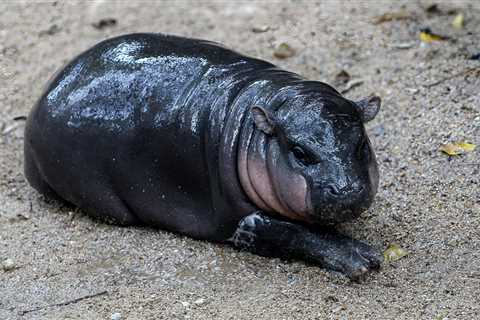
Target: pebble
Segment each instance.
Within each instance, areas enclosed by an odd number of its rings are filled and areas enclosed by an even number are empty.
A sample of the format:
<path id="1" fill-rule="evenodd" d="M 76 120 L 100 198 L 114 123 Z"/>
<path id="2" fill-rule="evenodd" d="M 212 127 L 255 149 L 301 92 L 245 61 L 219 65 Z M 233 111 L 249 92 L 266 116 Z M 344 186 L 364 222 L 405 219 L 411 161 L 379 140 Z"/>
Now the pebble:
<path id="1" fill-rule="evenodd" d="M 480 60 L 480 53 L 477 53 L 472 55 L 468 58 L 470 59 L 473 60 Z"/>
<path id="2" fill-rule="evenodd" d="M 121 313 L 117 312 L 115 313 L 113 313 L 110 318 L 112 320 L 120 320 L 122 317 Z"/>
<path id="3" fill-rule="evenodd" d="M 261 25 L 263 26 L 255 26 L 251 28 L 252 32 L 257 33 L 261 33 L 269 31 L 271 29 L 270 26 L 266 25 Z"/>
<path id="4" fill-rule="evenodd" d="M 415 46 L 417 44 L 414 42 L 403 42 L 399 43 L 393 43 L 391 46 L 396 49 L 409 49 Z"/>
<path id="5" fill-rule="evenodd" d="M 284 42 L 282 43 L 280 43 L 275 49 L 273 54 L 276 58 L 283 59 L 291 57 L 295 55 L 295 49 L 294 49 L 288 44 Z"/>
<path id="6" fill-rule="evenodd" d="M 4 260 L 2 264 L 2 269 L 5 271 L 10 271 L 14 269 L 16 267 L 14 261 L 12 259 L 8 258 L 9 259 Z"/>
<path id="7" fill-rule="evenodd" d="M 386 131 L 384 126 L 382 125 L 379 125 L 375 126 L 375 127 L 371 129 L 372 133 L 376 136 L 381 136 L 385 135 L 385 131 Z"/>
<path id="8" fill-rule="evenodd" d="M 201 305 L 205 303 L 206 301 L 205 299 L 201 298 L 200 298 L 196 300 L 195 299 L 194 304 L 199 305 Z"/>
<path id="9" fill-rule="evenodd" d="M 337 306 L 332 309 L 332 313 L 336 313 L 342 310 L 343 308 L 343 306 L 341 305 L 339 305 Z"/>

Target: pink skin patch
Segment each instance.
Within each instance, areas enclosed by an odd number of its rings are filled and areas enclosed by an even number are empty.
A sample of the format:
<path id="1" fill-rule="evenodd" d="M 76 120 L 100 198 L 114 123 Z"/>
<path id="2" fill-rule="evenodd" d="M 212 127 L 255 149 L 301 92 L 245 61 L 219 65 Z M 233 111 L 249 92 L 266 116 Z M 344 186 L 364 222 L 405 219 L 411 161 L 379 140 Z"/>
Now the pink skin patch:
<path id="1" fill-rule="evenodd" d="M 238 166 L 240 181 L 243 188 L 250 200 L 261 209 L 268 212 L 275 212 L 291 219 L 300 220 L 310 222 L 310 198 L 309 189 L 305 178 L 300 174 L 289 169 L 284 157 L 280 154 L 279 147 L 276 141 L 269 139 L 262 135 L 255 138 L 253 143 L 257 146 L 246 150 L 240 150 L 238 160 Z M 268 144 L 266 159 L 258 152 L 264 144 Z"/>
<path id="2" fill-rule="evenodd" d="M 277 197 L 275 192 L 273 188 L 272 182 L 269 175 L 267 171 L 265 162 L 260 159 L 256 158 L 252 158 L 248 157 L 248 175 L 253 187 L 256 192 L 266 205 L 265 209 L 271 212 L 286 213 L 286 211 Z"/>
<path id="3" fill-rule="evenodd" d="M 273 185 L 273 189 L 282 205 L 284 211 L 280 212 L 293 219 L 308 221 L 309 201 L 309 195 L 307 183 L 305 179 L 300 173 L 292 171 L 289 167 L 286 161 L 285 156 L 281 151 L 277 141 L 272 139 L 268 145 L 267 160 L 267 169 Z"/>
<path id="4" fill-rule="evenodd" d="M 239 153 L 238 166 L 240 181 L 243 188 L 250 200 L 256 205 L 263 210 L 268 211 L 273 211 L 262 199 L 257 193 L 256 189 L 253 186 L 251 182 L 249 173 L 248 169 L 248 165 L 247 150 L 242 149 Z"/>

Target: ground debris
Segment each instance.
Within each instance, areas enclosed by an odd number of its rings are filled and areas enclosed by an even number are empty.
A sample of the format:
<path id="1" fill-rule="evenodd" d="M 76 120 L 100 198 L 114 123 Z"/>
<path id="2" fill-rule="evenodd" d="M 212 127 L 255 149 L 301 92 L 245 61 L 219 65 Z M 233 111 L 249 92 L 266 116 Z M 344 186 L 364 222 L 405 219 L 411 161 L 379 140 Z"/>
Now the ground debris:
<path id="1" fill-rule="evenodd" d="M 374 17 L 371 22 L 375 25 L 377 25 L 386 22 L 397 20 L 404 20 L 413 19 L 414 17 L 411 13 L 403 9 L 395 12 L 387 12 L 381 15 Z"/>
<path id="2" fill-rule="evenodd" d="M 392 262 L 398 260 L 407 255 L 408 255 L 408 252 L 399 246 L 395 244 L 390 244 L 384 252 L 383 254 L 386 262 Z"/>
<path id="3" fill-rule="evenodd" d="M 275 48 L 273 53 L 274 57 L 281 59 L 289 58 L 290 57 L 294 56 L 296 52 L 294 48 L 293 48 L 288 44 L 284 42 L 283 42 L 278 45 Z"/>
<path id="4" fill-rule="evenodd" d="M 439 9 L 438 4 L 434 3 L 432 4 L 431 4 L 426 7 L 425 8 L 425 12 L 429 13 L 430 14 L 439 14 L 443 12 Z"/>
<path id="5" fill-rule="evenodd" d="M 452 24 L 453 28 L 458 29 L 462 29 L 464 26 L 464 15 L 461 13 L 460 13 L 456 15 L 452 22 Z"/>
<path id="6" fill-rule="evenodd" d="M 14 261 L 10 258 L 8 258 L 2 262 L 2 268 L 5 272 L 10 271 L 16 268 L 17 267 Z"/>
<path id="7" fill-rule="evenodd" d="M 423 85 L 426 88 L 430 88 L 440 84 L 444 82 L 455 78 L 461 76 L 466 76 L 472 74 L 480 74 L 480 67 L 472 68 L 467 68 L 457 73 L 455 73 L 451 75 L 436 81 Z"/>
<path id="8" fill-rule="evenodd" d="M 17 116 L 13 117 L 13 120 L 16 121 L 23 121 L 27 120 L 27 116 L 21 115 L 19 116 Z"/>
<path id="9" fill-rule="evenodd" d="M 446 154 L 450 156 L 455 156 L 463 154 L 467 152 L 469 152 L 473 151 L 476 147 L 476 145 L 471 143 L 463 142 L 456 142 L 452 143 L 446 143 L 441 145 L 439 149 L 441 151 Z"/>
<path id="10" fill-rule="evenodd" d="M 204 304 L 206 301 L 204 298 L 199 298 L 198 300 L 197 298 L 194 302 L 194 304 L 199 306 Z"/>
<path id="11" fill-rule="evenodd" d="M 115 26 L 117 24 L 117 20 L 114 18 L 105 18 L 98 21 L 99 22 L 92 23 L 92 26 L 97 29 L 101 30 L 106 28 L 109 27 Z"/>
<path id="12" fill-rule="evenodd" d="M 7 135 L 14 131 L 22 126 L 22 124 L 18 123 L 16 123 L 9 126 L 5 126 L 7 125 L 0 126 L 2 130 L 1 131 L 1 135 Z"/>
<path id="13" fill-rule="evenodd" d="M 362 79 L 352 79 L 354 80 L 350 80 L 346 85 L 344 89 L 340 91 L 342 93 L 340 94 L 345 94 L 351 90 L 363 84 L 364 82 L 364 80 Z"/>
<path id="14" fill-rule="evenodd" d="M 254 33 L 263 33 L 268 31 L 273 30 L 269 25 L 263 25 L 261 26 L 255 26 L 251 28 L 251 31 Z"/>
<path id="15" fill-rule="evenodd" d="M 104 290 L 99 292 L 82 296 L 81 296 L 77 298 L 65 301 L 59 303 L 51 304 L 44 306 L 38 307 L 31 309 L 23 310 L 19 311 L 19 315 L 23 316 L 24 315 L 29 313 L 34 312 L 51 307 L 54 307 L 65 306 L 79 302 L 83 300 L 108 294 L 108 291 Z"/>
<path id="16" fill-rule="evenodd" d="M 348 83 L 350 81 L 351 77 L 349 73 L 343 69 L 342 70 L 338 72 L 335 76 L 333 83 L 336 86 L 344 85 Z"/>
<path id="17" fill-rule="evenodd" d="M 400 43 L 395 43 L 391 44 L 391 47 L 397 49 L 409 49 L 415 46 L 415 42 L 398 42 Z"/>
<path id="18" fill-rule="evenodd" d="M 116 312 L 114 313 L 110 316 L 110 319 L 113 320 L 118 320 L 122 319 L 122 317 L 121 313 L 117 312 Z"/>
<path id="19" fill-rule="evenodd" d="M 480 60 L 480 52 L 475 54 L 474 54 L 469 57 L 470 60 Z"/>
<path id="20" fill-rule="evenodd" d="M 433 3 L 423 8 L 428 15 L 452 15 L 457 13 L 457 9 L 453 8 L 449 9 L 441 9 L 437 3 Z"/>
<path id="21" fill-rule="evenodd" d="M 449 37 L 448 37 L 434 33 L 432 32 L 430 28 L 424 28 L 420 30 L 419 37 L 422 42 L 429 43 L 436 41 L 444 41 L 449 39 Z"/>
<path id="22" fill-rule="evenodd" d="M 61 31 L 61 29 L 58 25 L 55 24 L 51 25 L 49 29 L 38 32 L 40 37 L 48 35 L 53 35 Z"/>
<path id="23" fill-rule="evenodd" d="M 24 213 L 17 213 L 15 216 L 10 218 L 9 221 L 12 222 L 21 221 L 25 221 L 30 219 L 30 216 L 28 214 Z"/>

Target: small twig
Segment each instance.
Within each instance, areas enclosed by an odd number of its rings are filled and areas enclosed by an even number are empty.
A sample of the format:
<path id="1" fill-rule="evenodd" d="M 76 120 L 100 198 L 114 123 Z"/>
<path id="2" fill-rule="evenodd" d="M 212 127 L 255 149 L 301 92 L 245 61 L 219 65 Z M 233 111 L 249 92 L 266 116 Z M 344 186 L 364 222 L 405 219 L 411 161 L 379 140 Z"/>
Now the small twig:
<path id="1" fill-rule="evenodd" d="M 437 81 L 433 82 L 429 84 L 424 85 L 425 88 L 430 88 L 440 84 L 444 82 L 455 78 L 461 76 L 467 75 L 476 71 L 480 71 L 480 68 L 468 68 L 452 75 L 441 79 Z"/>
<path id="2" fill-rule="evenodd" d="M 15 121 L 23 121 L 27 120 L 27 116 L 21 115 L 20 116 L 16 116 L 12 119 Z"/>
<path id="3" fill-rule="evenodd" d="M 70 300 L 65 301 L 63 302 L 52 304 L 45 306 L 39 307 L 32 309 L 25 310 L 19 311 L 19 315 L 23 316 L 24 315 L 33 312 L 52 307 L 66 306 L 75 303 L 79 302 L 83 300 L 104 295 L 108 293 L 109 292 L 105 290 L 92 294 L 86 295 Z"/>
<path id="4" fill-rule="evenodd" d="M 341 89 L 341 94 L 344 94 L 348 92 L 354 88 L 359 86 L 363 84 L 364 82 L 364 80 L 360 79 L 355 79 L 357 80 L 352 80 L 347 83 L 346 87 L 342 90 Z"/>
<path id="5" fill-rule="evenodd" d="M 17 124 L 14 124 L 4 128 L 1 133 L 1 135 L 7 135 L 22 126 L 23 125 L 19 123 L 15 123 Z"/>

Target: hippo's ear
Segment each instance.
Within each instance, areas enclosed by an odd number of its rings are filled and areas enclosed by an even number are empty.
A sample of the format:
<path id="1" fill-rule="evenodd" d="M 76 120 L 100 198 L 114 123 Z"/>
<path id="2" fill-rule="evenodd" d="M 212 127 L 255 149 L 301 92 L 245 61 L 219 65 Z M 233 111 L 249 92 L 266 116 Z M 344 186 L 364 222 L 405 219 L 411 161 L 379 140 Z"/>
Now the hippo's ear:
<path id="1" fill-rule="evenodd" d="M 258 106 L 252 106 L 251 111 L 253 118 L 255 124 L 258 129 L 269 135 L 273 134 L 274 133 L 275 125 L 269 112 L 262 107 Z"/>
<path id="2" fill-rule="evenodd" d="M 354 102 L 361 116 L 361 118 L 363 122 L 367 122 L 375 118 L 380 109 L 381 101 L 380 97 L 373 95 L 371 95 L 361 100 Z"/>

